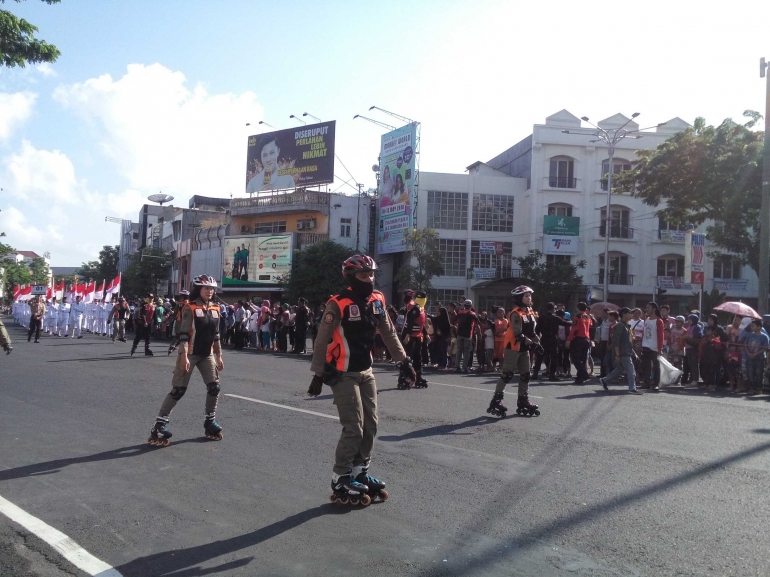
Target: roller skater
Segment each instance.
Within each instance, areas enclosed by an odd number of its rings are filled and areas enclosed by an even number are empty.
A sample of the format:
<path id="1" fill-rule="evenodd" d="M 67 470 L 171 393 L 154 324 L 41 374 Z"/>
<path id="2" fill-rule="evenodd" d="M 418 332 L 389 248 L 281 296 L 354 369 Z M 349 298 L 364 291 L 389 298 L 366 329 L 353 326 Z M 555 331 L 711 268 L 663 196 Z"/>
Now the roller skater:
<path id="1" fill-rule="evenodd" d="M 416 293 L 408 288 L 404 293 L 404 300 L 406 307 L 405 321 L 402 336 L 405 350 L 410 359 L 416 374 L 414 388 L 427 388 L 428 383 L 422 376 L 422 347 L 424 342 L 429 340 L 426 328 L 426 316 L 424 308 L 427 301 L 427 295 L 423 292 Z M 408 383 L 402 383 L 400 378 L 398 388 L 403 389 L 409 388 Z"/>
<path id="2" fill-rule="evenodd" d="M 522 285 L 511 291 L 515 305 L 508 316 L 509 323 L 505 334 L 504 355 L 501 371 L 501 375 L 498 381 L 493 398 L 487 410 L 489 414 L 502 418 L 506 416 L 507 409 L 502 403 L 505 387 L 512 378 L 515 370 L 519 372 L 517 414 L 524 415 L 540 415 L 538 406 L 528 402 L 528 391 L 530 376 L 530 351 L 535 349 L 540 343 L 536 333 L 537 323 L 537 314 L 532 308 L 532 297 L 533 289 Z"/>
<path id="3" fill-rule="evenodd" d="M 204 427 L 204 434 L 207 439 L 218 440 L 223 439 L 222 428 L 215 420 L 216 410 L 220 391 L 219 372 L 224 369 L 219 330 L 219 307 L 212 303 L 217 282 L 210 275 L 201 275 L 193 279 L 193 287 L 189 303 L 184 306 L 180 321 L 177 325 L 177 335 L 179 339 L 179 350 L 172 380 L 172 389 L 164 399 L 147 443 L 167 447 L 171 434 L 167 427 L 172 410 L 186 392 L 193 368 L 197 367 L 207 388 Z"/>
<path id="4" fill-rule="evenodd" d="M 331 387 L 343 430 L 337 446 L 333 471 L 330 500 L 344 504 L 367 505 L 373 500 L 370 492 L 374 491 L 382 501 L 387 498 L 382 482 L 367 475 L 378 424 L 377 390 L 372 368 L 372 350 L 377 329 L 394 361 L 400 364 L 399 382 L 412 383 L 416 376 L 387 313 L 384 296 L 374 289 L 374 278 L 377 265 L 370 256 L 356 255 L 343 262 L 342 273 L 350 286 L 329 300 L 319 327 L 310 368 L 314 375 L 307 393 L 313 397 L 320 395 L 324 382 Z"/>
<path id="5" fill-rule="evenodd" d="M 351 476 L 356 482 L 366 487 L 368 495 L 371 497 L 372 501 L 379 500 L 384 502 L 388 499 L 389 495 L 385 489 L 386 483 L 381 480 L 371 476 L 368 474 L 369 464 L 354 467 Z"/>

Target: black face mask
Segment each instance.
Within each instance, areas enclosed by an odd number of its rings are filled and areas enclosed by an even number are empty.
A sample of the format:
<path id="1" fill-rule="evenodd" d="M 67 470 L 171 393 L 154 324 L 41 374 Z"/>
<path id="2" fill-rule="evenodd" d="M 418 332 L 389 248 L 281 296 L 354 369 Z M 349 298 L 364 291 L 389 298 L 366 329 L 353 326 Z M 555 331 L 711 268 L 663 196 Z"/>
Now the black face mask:
<path id="1" fill-rule="evenodd" d="M 372 295 L 374 288 L 374 284 L 369 282 L 361 281 L 353 276 L 349 278 L 350 287 L 353 293 L 357 296 L 361 298 L 367 299 Z"/>

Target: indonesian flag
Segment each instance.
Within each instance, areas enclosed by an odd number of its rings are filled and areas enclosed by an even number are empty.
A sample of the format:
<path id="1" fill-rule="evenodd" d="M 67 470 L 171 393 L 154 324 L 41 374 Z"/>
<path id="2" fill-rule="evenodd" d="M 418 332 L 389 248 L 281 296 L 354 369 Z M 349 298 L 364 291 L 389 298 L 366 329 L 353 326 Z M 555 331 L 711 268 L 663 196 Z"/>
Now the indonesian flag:
<path id="1" fill-rule="evenodd" d="M 50 300 L 52 298 L 53 292 L 53 287 L 49 286 L 47 288 L 46 296 L 46 300 Z"/>
<path id="2" fill-rule="evenodd" d="M 65 291 L 65 284 L 64 279 L 60 281 L 55 285 L 54 294 L 58 301 L 62 301 Z"/>
<path id="3" fill-rule="evenodd" d="M 111 295 L 119 295 L 121 290 L 121 273 L 119 273 L 118 276 L 113 279 L 110 283 L 107 288 L 107 293 Z"/>
<path id="4" fill-rule="evenodd" d="M 21 296 L 20 300 L 27 301 L 31 299 L 31 292 L 32 288 L 31 285 L 25 285 L 21 292 Z"/>
<path id="5" fill-rule="evenodd" d="M 102 300 L 104 296 L 104 293 L 106 281 L 104 279 L 102 282 L 96 290 L 96 291 L 93 298 L 95 299 Z"/>
<path id="6" fill-rule="evenodd" d="M 15 285 L 13 289 L 13 295 L 14 301 L 18 300 L 21 295 L 21 288 L 19 285 Z"/>
<path id="7" fill-rule="evenodd" d="M 84 303 L 89 303 L 93 302 L 93 297 L 95 289 L 95 281 L 86 284 L 84 288 L 83 297 Z"/>

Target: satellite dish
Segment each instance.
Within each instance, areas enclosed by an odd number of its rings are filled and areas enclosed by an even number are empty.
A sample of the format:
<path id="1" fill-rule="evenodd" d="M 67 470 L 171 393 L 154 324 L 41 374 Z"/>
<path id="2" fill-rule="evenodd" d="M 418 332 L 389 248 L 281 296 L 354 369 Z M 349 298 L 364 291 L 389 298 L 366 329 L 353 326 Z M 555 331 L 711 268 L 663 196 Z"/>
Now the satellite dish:
<path id="1" fill-rule="evenodd" d="M 380 168 L 381 167 L 377 164 L 375 164 L 371 166 L 373 172 L 379 172 Z"/>
<path id="2" fill-rule="evenodd" d="M 164 203 L 172 201 L 174 198 L 172 195 L 162 194 L 155 194 L 148 196 L 148 200 L 152 202 L 156 202 L 162 206 Z"/>

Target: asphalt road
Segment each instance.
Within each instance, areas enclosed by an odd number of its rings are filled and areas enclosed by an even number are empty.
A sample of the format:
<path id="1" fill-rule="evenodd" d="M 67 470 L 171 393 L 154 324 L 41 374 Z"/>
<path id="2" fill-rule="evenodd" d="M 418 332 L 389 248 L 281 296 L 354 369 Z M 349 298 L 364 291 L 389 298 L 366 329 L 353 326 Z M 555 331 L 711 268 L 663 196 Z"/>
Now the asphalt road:
<path id="1" fill-rule="evenodd" d="M 40 345 L 27 344 L 20 329 L 7 323 L 16 348 L 11 356 L 0 358 L 2 444 L 0 448 L 0 496 L 60 531 L 125 576 L 282 575 L 757 575 L 770 575 L 770 403 L 765 396 L 749 398 L 710 397 L 688 388 L 630 397 L 621 386 L 606 394 L 595 381 L 581 386 L 543 382 L 531 386 L 541 417 L 487 418 L 486 411 L 495 377 L 431 373 L 427 390 L 398 391 L 391 366 L 377 366 L 381 425 L 371 473 L 387 480 L 391 499 L 360 509 L 328 503 L 333 452 L 340 430 L 328 388 L 315 400 L 304 395 L 309 383 L 308 358 L 226 350 L 222 392 L 267 402 L 279 407 L 224 395 L 217 415 L 226 435 L 221 443 L 202 438 L 205 387 L 197 374 L 172 416 L 173 443 L 162 450 L 145 444 L 160 402 L 169 389 L 173 359 L 165 356 L 166 343 L 155 346 L 157 357 L 128 357 L 129 346 L 88 335 L 81 340 L 45 338 Z M 45 543 L 0 514 L 0 575 L 83 575 Z M 292 411 L 288 406 L 332 417 Z M 516 405 L 513 390 L 506 404 Z"/>

